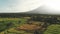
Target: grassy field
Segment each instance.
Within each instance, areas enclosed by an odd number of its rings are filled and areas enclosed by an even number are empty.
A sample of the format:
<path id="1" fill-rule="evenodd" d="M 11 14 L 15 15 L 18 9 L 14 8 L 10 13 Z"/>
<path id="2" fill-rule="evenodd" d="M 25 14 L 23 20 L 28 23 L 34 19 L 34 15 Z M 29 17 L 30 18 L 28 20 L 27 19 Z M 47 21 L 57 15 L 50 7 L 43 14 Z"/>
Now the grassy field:
<path id="1" fill-rule="evenodd" d="M 0 34 L 34 34 L 35 31 L 32 30 L 32 31 L 27 32 L 23 30 L 17 30 L 16 28 L 25 24 L 27 24 L 27 23 L 28 19 L 24 18 L 0 18 Z M 41 34 L 39 33 L 42 31 L 44 33 L 42 34 L 60 34 L 60 25 L 58 24 L 51 24 L 53 25 L 48 25 L 50 26 L 46 25 L 48 26 L 44 32 L 42 30 L 43 29 L 45 29 L 41 27 L 41 30 L 41 31 L 40 30 L 37 30 L 38 33 Z M 40 23 L 43 23 L 42 25 L 45 23 L 43 22 L 38 22 L 34 21 L 33 24 L 33 26 L 30 22 L 29 27 L 29 29 L 31 24 L 32 26 L 36 28 L 37 27 L 36 25 L 40 26 Z M 59 20 L 60 20 L 60 19 L 59 18 Z M 27 26 L 28 26 L 29 25 L 27 25 Z M 26 26 L 25 25 L 25 27 L 26 27 Z M 23 27 L 22 26 L 22 28 L 23 28 Z M 38 28 L 39 28 L 39 27 L 38 26 Z M 32 29 L 33 29 L 33 28 L 32 27 Z M 27 31 L 28 31 L 28 30 L 27 29 Z M 36 34 L 37 34 L 37 33 L 36 32 Z M 35 26 L 36 26 L 36 27 L 35 27 Z"/>
<path id="2" fill-rule="evenodd" d="M 0 18 L 0 34 L 2 31 L 2 33 L 7 30 L 11 28 L 12 29 L 16 28 L 16 27 L 26 23 L 26 19 L 20 18 Z M 13 31 L 15 31 L 14 29 Z"/>

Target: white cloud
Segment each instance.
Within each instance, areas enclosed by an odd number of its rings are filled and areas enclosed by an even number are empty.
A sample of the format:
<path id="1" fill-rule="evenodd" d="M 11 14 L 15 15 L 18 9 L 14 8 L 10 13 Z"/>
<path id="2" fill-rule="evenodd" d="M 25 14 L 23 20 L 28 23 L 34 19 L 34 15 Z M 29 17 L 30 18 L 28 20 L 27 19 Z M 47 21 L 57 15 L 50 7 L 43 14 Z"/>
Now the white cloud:
<path id="1" fill-rule="evenodd" d="M 2 13 L 5 12 L 12 12 L 10 13 L 15 12 L 13 13 L 18 12 L 16 13 L 21 12 L 25 12 L 33 10 L 39 7 L 44 5 L 45 7 L 41 10 L 47 10 L 45 11 L 51 14 L 60 14 L 60 0 L 15 0 L 15 2 L 11 0 L 10 1 L 7 6 L 8 7 L 4 7 L 0 9 L 1 14 Z M 9 4 L 10 2 L 11 4 Z M 45 14 L 47 14 L 46 12 Z M 11 2 L 12 2 L 13 3 L 11 3 Z M 45 8 L 47 9 L 44 9 Z M 1 12 L 1 11 L 2 11 L 3 12 Z M 44 13 L 44 12 L 43 11 L 43 13 Z"/>
<path id="2" fill-rule="evenodd" d="M 60 0 L 42 0 L 42 2 L 45 7 L 44 8 L 46 8 L 46 12 L 48 12 L 44 14 L 60 14 Z M 43 9 L 43 10 L 44 10 L 45 9 Z M 43 13 L 44 13 L 44 12 L 43 11 Z"/>
<path id="3" fill-rule="evenodd" d="M 33 10 L 41 6 L 41 4 L 40 0 L 20 0 L 23 2 L 19 2 L 21 3 L 16 6 L 17 10 L 20 10 L 16 12 L 24 12 L 28 11 Z"/>
<path id="4" fill-rule="evenodd" d="M 27 11 L 33 10 L 41 6 L 41 3 L 40 0 L 15 0 L 16 2 L 15 4 L 14 1 L 10 0 L 10 2 L 8 3 L 7 7 L 4 8 L 4 7 L 2 9 L 0 9 L 0 11 L 1 11 L 5 13 L 5 12 L 11 12 L 12 13 L 12 12 L 27 12 Z M 13 2 L 12 4 L 11 2 Z M 10 4 L 11 3 L 11 4 Z"/>

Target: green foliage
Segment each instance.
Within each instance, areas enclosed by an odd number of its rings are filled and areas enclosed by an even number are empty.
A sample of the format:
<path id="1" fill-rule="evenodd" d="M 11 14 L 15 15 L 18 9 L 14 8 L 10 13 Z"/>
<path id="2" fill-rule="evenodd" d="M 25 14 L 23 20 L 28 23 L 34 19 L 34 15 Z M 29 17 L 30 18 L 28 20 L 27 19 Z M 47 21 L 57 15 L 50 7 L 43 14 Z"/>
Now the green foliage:
<path id="1" fill-rule="evenodd" d="M 0 18 L 0 32 L 1 32 L 12 27 L 16 27 L 21 25 L 25 23 L 26 23 L 26 19 L 20 18 Z"/>
<path id="2" fill-rule="evenodd" d="M 19 31 L 14 28 L 9 28 L 11 29 L 8 29 L 0 33 L 1 34 L 33 34 L 25 31 L 20 30 L 22 31 Z"/>
<path id="3" fill-rule="evenodd" d="M 46 34 L 60 34 L 60 25 L 54 24 L 56 25 L 52 25 L 47 28 L 47 30 L 43 33 Z"/>

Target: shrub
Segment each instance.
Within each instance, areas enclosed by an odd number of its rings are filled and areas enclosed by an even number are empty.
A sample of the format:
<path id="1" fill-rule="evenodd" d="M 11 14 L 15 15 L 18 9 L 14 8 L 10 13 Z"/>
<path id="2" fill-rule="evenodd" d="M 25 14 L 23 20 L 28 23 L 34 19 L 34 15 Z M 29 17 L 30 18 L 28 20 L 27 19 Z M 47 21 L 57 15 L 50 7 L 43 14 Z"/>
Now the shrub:
<path id="1" fill-rule="evenodd" d="M 44 33 L 45 34 L 60 34 L 60 25 L 54 24 L 56 25 L 50 25 Z"/>

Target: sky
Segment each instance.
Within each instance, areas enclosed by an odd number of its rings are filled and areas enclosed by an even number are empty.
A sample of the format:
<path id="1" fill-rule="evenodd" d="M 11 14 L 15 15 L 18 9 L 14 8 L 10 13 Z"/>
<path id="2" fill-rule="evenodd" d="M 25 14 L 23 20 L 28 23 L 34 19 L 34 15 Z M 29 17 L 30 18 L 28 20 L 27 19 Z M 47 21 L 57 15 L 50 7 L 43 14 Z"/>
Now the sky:
<path id="1" fill-rule="evenodd" d="M 14 13 L 27 12 L 34 10 L 38 8 L 40 8 L 39 9 L 35 11 L 39 11 L 39 13 L 43 14 L 43 13 L 47 14 L 60 14 L 60 0 L 0 0 L 0 13 Z M 39 7 L 43 6 L 43 8 L 41 8 Z M 42 9 L 42 10 L 41 11 L 41 9 Z M 47 13 L 45 13 L 45 12 L 46 12 Z M 42 12 L 42 13 L 41 13 L 41 12 Z"/>
<path id="2" fill-rule="evenodd" d="M 12 11 L 10 12 L 13 12 L 15 7 L 17 3 L 16 0 L 0 0 L 0 13 L 8 12 Z"/>
<path id="3" fill-rule="evenodd" d="M 0 13 L 14 13 L 25 12 L 38 8 L 41 4 L 40 5 L 40 0 L 0 0 Z"/>

